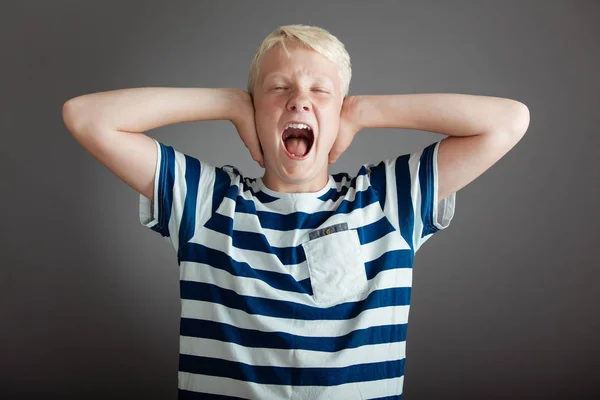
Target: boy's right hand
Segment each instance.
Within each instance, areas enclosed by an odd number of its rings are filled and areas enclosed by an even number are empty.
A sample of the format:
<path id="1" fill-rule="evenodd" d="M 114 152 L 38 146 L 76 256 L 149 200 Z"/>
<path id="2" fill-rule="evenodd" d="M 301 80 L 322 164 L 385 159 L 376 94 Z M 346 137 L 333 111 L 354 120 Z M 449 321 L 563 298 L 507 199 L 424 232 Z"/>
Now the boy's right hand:
<path id="1" fill-rule="evenodd" d="M 262 149 L 256 129 L 255 120 L 255 111 L 250 94 L 244 90 L 240 90 L 238 93 L 240 98 L 236 100 L 235 108 L 237 110 L 235 117 L 233 117 L 231 121 L 236 128 L 240 137 L 250 152 L 252 158 L 264 169 L 264 157 Z"/>

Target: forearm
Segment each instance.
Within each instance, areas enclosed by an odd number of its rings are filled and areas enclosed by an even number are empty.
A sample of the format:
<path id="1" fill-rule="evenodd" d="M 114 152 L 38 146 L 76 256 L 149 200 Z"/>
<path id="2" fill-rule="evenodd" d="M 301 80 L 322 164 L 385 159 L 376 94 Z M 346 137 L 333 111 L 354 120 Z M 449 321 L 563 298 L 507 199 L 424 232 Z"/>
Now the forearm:
<path id="1" fill-rule="evenodd" d="M 522 129 L 527 129 L 529 114 L 526 106 L 518 101 L 504 98 L 460 94 L 442 93 L 440 94 L 418 94 L 357 96 L 361 128 L 399 128 L 428 131 L 453 136 L 470 136 L 503 130 L 516 132 Z"/>
<path id="2" fill-rule="evenodd" d="M 63 113 L 65 120 L 70 119 L 72 129 L 79 130 L 96 129 L 100 127 L 129 132 L 143 132 L 163 126 L 183 122 L 206 120 L 234 120 L 237 116 L 233 114 L 240 108 L 243 91 L 238 89 L 187 88 L 150 87 L 143 87 L 110 91 L 88 94 L 74 98 L 65 103 Z"/>

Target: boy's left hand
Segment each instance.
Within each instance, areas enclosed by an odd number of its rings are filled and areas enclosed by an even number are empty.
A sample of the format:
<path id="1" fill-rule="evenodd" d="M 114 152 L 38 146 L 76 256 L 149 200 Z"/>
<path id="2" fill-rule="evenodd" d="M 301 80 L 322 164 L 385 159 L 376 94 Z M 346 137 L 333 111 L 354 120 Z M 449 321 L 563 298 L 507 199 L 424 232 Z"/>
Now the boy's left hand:
<path id="1" fill-rule="evenodd" d="M 329 164 L 333 164 L 350 145 L 352 142 L 355 136 L 362 127 L 359 120 L 358 100 L 357 96 L 348 96 L 344 99 L 340 114 L 340 123 L 338 135 L 329 153 Z"/>

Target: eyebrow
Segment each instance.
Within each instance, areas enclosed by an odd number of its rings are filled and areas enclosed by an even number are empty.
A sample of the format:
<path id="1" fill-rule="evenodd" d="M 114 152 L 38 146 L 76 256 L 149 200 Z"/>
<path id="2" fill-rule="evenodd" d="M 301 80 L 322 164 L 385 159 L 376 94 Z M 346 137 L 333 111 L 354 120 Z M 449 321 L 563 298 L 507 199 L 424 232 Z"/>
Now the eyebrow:
<path id="1" fill-rule="evenodd" d="M 327 85 L 325 86 L 335 87 L 335 82 L 328 77 L 323 75 L 312 77 L 314 83 L 318 84 Z M 271 83 L 271 81 L 278 79 L 289 80 L 285 75 L 280 73 L 274 72 L 275 73 L 270 73 L 263 78 L 262 83 L 263 85 L 267 82 Z"/>

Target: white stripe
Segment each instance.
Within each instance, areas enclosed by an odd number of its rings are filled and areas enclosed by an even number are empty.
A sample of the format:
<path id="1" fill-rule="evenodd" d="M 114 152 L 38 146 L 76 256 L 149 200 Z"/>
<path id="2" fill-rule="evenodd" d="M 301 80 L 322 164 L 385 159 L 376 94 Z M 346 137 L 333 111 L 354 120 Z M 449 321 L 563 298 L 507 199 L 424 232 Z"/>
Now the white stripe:
<path id="1" fill-rule="evenodd" d="M 411 248 L 401 235 L 400 231 L 393 231 L 388 233 L 384 236 L 372 242 L 361 245 L 360 250 L 363 262 L 367 262 L 375 260 L 387 252 L 397 250 L 408 250 Z"/>
<path id="2" fill-rule="evenodd" d="M 241 310 L 229 308 L 220 304 L 194 300 L 181 299 L 181 314 L 182 318 L 209 320 L 215 322 L 231 325 L 243 329 L 250 329 L 265 332 L 280 332 L 292 334 L 297 336 L 314 337 L 337 337 L 345 335 L 355 330 L 364 329 L 377 326 L 388 325 L 407 324 L 410 306 L 391 306 L 365 310 L 353 319 L 343 320 L 305 320 L 289 318 L 283 318 L 261 315 L 249 314 Z"/>
<path id="3" fill-rule="evenodd" d="M 386 182 L 386 197 L 384 211 L 390 222 L 401 236 L 401 231 L 399 225 L 398 207 L 399 207 L 397 195 L 397 178 L 395 172 L 395 167 L 397 160 L 384 160 L 386 172 L 385 176 Z"/>
<path id="4" fill-rule="evenodd" d="M 300 281 L 310 277 L 305 261 L 301 263 L 290 265 L 283 265 L 275 254 L 234 247 L 231 236 L 212 231 L 191 238 L 190 242 L 200 244 L 212 249 L 220 251 L 228 255 L 234 261 L 247 263 L 255 269 L 282 273 L 291 275 L 295 280 Z M 369 262 L 378 258 L 387 251 L 409 249 L 408 245 L 398 232 L 391 232 L 377 240 L 361 246 L 361 256 L 363 263 Z M 265 229 L 264 233 L 270 232 L 269 243 L 275 247 L 284 247 L 281 242 L 285 240 L 293 240 L 292 245 L 299 246 L 308 239 L 308 230 L 300 230 L 285 232 L 274 231 Z M 251 218 L 247 215 L 236 213 L 236 218 L 233 225 L 237 229 L 238 221 L 246 229 L 260 230 L 260 227 L 253 227 L 251 223 L 259 221 L 255 218 Z M 356 210 L 348 220 L 341 216 L 334 216 L 340 218 L 330 218 L 328 224 L 334 224 L 347 221 L 351 224 L 359 221 L 353 220 L 360 218 L 361 210 Z M 373 211 L 366 214 L 375 215 L 379 209 L 377 217 L 383 217 L 377 202 L 370 206 Z M 283 238 L 278 240 L 275 232 L 279 233 Z"/>
<path id="5" fill-rule="evenodd" d="M 141 194 L 139 198 L 139 213 L 140 221 L 145 227 L 151 228 L 158 224 L 158 209 L 157 205 L 159 180 L 160 175 L 161 159 L 162 156 L 159 142 L 154 139 L 157 150 L 157 159 L 155 167 L 154 178 L 153 201 Z"/>
<path id="6" fill-rule="evenodd" d="M 171 213 L 168 225 L 172 244 L 176 251 L 178 251 L 179 243 L 179 229 L 181 220 L 183 213 L 185 200 L 187 189 L 187 184 L 185 179 L 186 165 L 184 153 L 175 152 L 174 168 L 175 170 L 174 176 L 172 204 Z M 165 190 L 169 190 L 171 188 L 166 187 Z M 162 161 L 167 163 L 167 160 Z"/>
<path id="7" fill-rule="evenodd" d="M 329 352 L 293 349 L 252 348 L 233 343 L 225 343 L 221 341 L 209 339 L 180 336 L 180 353 L 189 355 L 215 358 L 257 366 L 317 368 L 328 367 L 326 368 L 346 367 L 358 364 L 400 360 L 405 358 L 405 342 L 397 342 L 363 346 L 356 348 L 351 348 L 336 352 Z"/>
<path id="8" fill-rule="evenodd" d="M 287 231 L 283 231 L 261 227 L 258 216 L 244 213 L 235 213 L 234 220 L 234 230 L 241 231 L 259 233 L 264 234 L 268 241 L 273 246 L 278 247 L 297 246 L 304 242 L 308 241 L 308 233 L 315 229 L 298 229 Z M 316 229 L 326 226 L 346 222 L 349 229 L 356 229 L 375 222 L 381 219 L 384 215 L 378 201 L 360 209 L 355 209 L 347 214 L 339 214 L 333 215 L 325 221 L 322 225 L 315 228 Z"/>
<path id="9" fill-rule="evenodd" d="M 368 178 L 365 174 L 356 178 L 356 188 L 349 188 L 346 194 L 342 197 L 337 199 L 336 201 L 328 200 L 324 202 L 315 197 L 303 196 L 301 200 L 294 202 L 293 212 L 298 212 L 313 213 L 317 211 L 335 210 L 343 200 L 354 201 L 357 191 L 366 191 L 368 187 Z M 280 198 L 278 200 L 264 204 L 259 202 L 255 202 L 257 211 L 272 212 L 282 214 L 286 214 L 290 213 L 290 201 L 294 201 L 288 198 Z M 250 191 L 245 191 L 240 194 L 245 200 L 252 200 L 253 197 Z M 256 193 L 261 190 L 257 185 L 250 185 Z M 341 190 L 343 187 L 338 185 L 337 190 Z M 350 181 L 348 181 L 346 186 L 349 185 Z M 240 182 L 239 179 L 235 182 Z"/>
<path id="10" fill-rule="evenodd" d="M 352 177 L 348 175 L 349 176 L 343 176 L 341 181 L 338 182 L 334 180 L 335 188 L 338 192 L 342 190 L 345 187 L 349 187 L 350 183 L 351 183 Z"/>
<path id="11" fill-rule="evenodd" d="M 192 238 L 202 230 L 200 228 L 207 222 L 211 215 L 212 211 L 212 202 L 215 178 L 215 170 L 213 166 L 204 163 L 200 163 L 200 176 L 198 186 L 198 190 L 197 201 L 195 207 L 196 218 L 195 225 L 196 228 Z"/>
<path id="12" fill-rule="evenodd" d="M 191 242 L 203 245 L 211 249 L 220 251 L 228 255 L 231 259 L 235 261 L 248 263 L 253 269 L 277 272 L 291 275 L 297 280 L 305 279 L 308 275 L 305 262 L 291 265 L 284 265 L 275 254 L 253 250 L 237 248 L 233 246 L 231 236 L 214 231 L 210 231 L 201 236 L 200 235 L 189 242 Z"/>
<path id="13" fill-rule="evenodd" d="M 260 279 L 232 275 L 228 272 L 211 266 L 207 264 L 183 261 L 181 266 L 180 273 L 180 279 L 185 281 L 200 282 L 214 285 L 227 290 L 232 290 L 240 295 L 245 296 L 273 299 L 281 301 L 287 301 L 314 306 L 318 306 L 310 295 L 305 293 L 301 293 L 278 289 L 271 286 L 267 283 Z M 357 296 L 352 300 L 357 301 L 362 300 L 368 296 L 369 292 L 376 290 L 400 287 L 411 287 L 412 283 L 412 268 L 399 268 L 381 271 L 375 278 L 368 281 L 369 291 Z"/>
<path id="14" fill-rule="evenodd" d="M 453 192 L 439 202 L 433 209 L 433 217 L 434 225 L 440 230 L 448 227 L 454 215 L 456 199 L 456 192 Z M 439 184 L 438 177 L 438 151 L 442 141 L 438 142 L 434 148 L 433 156 L 434 194 L 434 201 L 436 201 L 438 197 Z"/>
<path id="15" fill-rule="evenodd" d="M 320 386 L 297 386 L 260 384 L 252 382 L 248 382 L 227 378 L 201 375 L 184 372 L 178 372 L 179 388 L 185 390 L 260 400 L 301 399 L 323 400 L 330 399 L 360 399 L 398 395 L 402 393 L 404 377 L 364 382 L 358 382 L 326 387 Z"/>

